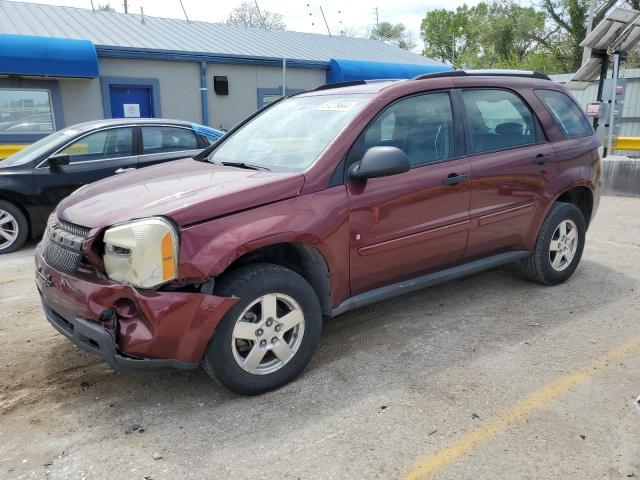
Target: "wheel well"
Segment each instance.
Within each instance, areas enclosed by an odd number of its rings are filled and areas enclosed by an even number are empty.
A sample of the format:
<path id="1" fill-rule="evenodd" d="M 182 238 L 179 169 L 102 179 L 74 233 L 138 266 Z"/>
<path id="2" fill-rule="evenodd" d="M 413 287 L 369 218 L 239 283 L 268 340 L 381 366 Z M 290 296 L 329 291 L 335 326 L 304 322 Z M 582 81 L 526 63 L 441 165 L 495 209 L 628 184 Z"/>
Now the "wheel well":
<path id="1" fill-rule="evenodd" d="M 32 238 L 33 227 L 30 215 L 26 208 L 18 201 L 12 198 L 6 196 L 0 193 L 0 200 L 2 200 L 12 204 L 22 212 L 25 217 L 27 221 L 28 231 L 28 238 Z"/>
<path id="2" fill-rule="evenodd" d="M 561 194 L 556 201 L 568 203 L 572 204 L 579 208 L 583 214 L 586 225 L 589 225 L 592 213 L 593 205 L 593 195 L 590 189 L 586 187 L 575 187 Z"/>
<path id="3" fill-rule="evenodd" d="M 236 259 L 225 271 L 229 272 L 236 268 L 253 263 L 270 263 L 280 265 L 297 273 L 306 279 L 315 291 L 320 303 L 323 314 L 328 317 L 331 313 L 331 278 L 325 259 L 317 249 L 308 245 L 297 243 L 281 243 L 264 247 L 250 252 Z"/>

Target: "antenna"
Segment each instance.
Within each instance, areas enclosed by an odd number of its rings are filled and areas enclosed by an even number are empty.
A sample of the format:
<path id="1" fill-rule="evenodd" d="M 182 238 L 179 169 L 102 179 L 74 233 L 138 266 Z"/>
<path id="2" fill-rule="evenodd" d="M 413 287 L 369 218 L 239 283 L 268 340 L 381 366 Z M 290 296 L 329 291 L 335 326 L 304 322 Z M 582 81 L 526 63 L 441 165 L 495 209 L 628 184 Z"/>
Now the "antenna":
<path id="1" fill-rule="evenodd" d="M 324 14 L 322 6 L 320 5 L 319 7 L 326 27 L 328 32 L 329 36 L 332 36 L 328 23 Z"/>
<path id="2" fill-rule="evenodd" d="M 188 18 L 186 10 L 183 4 L 182 0 L 179 0 L 179 2 L 181 6 L 187 22 L 190 22 L 189 18 Z"/>

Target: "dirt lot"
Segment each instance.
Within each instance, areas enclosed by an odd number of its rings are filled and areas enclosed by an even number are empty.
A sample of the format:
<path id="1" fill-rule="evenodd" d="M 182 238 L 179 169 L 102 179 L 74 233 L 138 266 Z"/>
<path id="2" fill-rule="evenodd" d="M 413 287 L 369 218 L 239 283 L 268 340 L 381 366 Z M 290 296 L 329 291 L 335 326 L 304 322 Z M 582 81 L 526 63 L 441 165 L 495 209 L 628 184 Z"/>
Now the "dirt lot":
<path id="1" fill-rule="evenodd" d="M 0 258 L 0 479 L 28 478 L 67 479 L 192 479 L 215 478 L 355 479 L 428 477 L 466 479 L 593 479 L 640 477 L 640 412 L 634 401 L 640 393 L 640 199 L 605 197 L 589 234 L 582 264 L 569 283 L 549 289 L 526 282 L 512 266 L 498 269 L 346 314 L 326 324 L 320 348 L 303 376 L 279 391 L 251 399 L 237 396 L 212 383 L 202 371 L 151 375 L 118 374 L 68 342 L 48 325 L 40 310 L 33 277 L 32 248 Z"/>

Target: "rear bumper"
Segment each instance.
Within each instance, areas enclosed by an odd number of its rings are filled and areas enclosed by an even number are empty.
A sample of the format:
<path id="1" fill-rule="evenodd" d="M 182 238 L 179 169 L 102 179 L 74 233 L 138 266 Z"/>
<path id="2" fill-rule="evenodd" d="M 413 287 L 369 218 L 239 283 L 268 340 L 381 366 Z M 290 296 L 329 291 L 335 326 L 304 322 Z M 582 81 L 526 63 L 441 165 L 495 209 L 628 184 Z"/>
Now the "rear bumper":
<path id="1" fill-rule="evenodd" d="M 42 256 L 42 249 L 40 244 L 36 250 L 36 282 L 46 317 L 53 327 L 70 340 L 86 350 L 99 355 L 112 367 L 121 370 L 153 370 L 170 368 L 189 369 L 198 365 L 217 325 L 224 315 L 238 299 L 188 292 L 152 292 L 140 291 L 132 287 L 97 278 L 86 278 L 57 271 L 47 264 Z M 105 312 L 115 312 L 116 316 L 112 315 L 106 320 Z"/>

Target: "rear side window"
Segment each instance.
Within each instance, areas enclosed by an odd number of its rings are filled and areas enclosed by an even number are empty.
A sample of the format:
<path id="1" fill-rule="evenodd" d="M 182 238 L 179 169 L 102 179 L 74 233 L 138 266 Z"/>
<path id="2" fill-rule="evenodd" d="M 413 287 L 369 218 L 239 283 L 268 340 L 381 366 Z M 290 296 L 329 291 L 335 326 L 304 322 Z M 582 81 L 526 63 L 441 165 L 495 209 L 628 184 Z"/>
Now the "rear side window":
<path id="1" fill-rule="evenodd" d="M 176 151 L 198 149 L 198 144 L 197 139 L 193 131 L 184 128 L 165 126 L 142 127 L 143 154 L 160 153 Z"/>
<path id="2" fill-rule="evenodd" d="M 394 146 L 401 149 L 407 154 L 410 164 L 413 166 L 439 162 L 454 157 L 454 140 L 452 112 L 449 93 L 431 93 L 406 98 L 395 102 L 379 115 L 365 131 L 359 142 L 364 143 L 358 146 L 361 153 L 374 146 Z"/>
<path id="3" fill-rule="evenodd" d="M 559 127 L 567 138 L 577 138 L 591 135 L 593 131 L 587 119 L 580 109 L 570 97 L 561 92 L 549 90 L 535 90 L 535 93 L 551 113 Z"/>
<path id="4" fill-rule="evenodd" d="M 478 89 L 462 91 L 469 127 L 471 153 L 479 153 L 516 147 L 536 143 L 537 139 L 537 122 L 527 105 L 515 94 L 506 90 Z"/>

